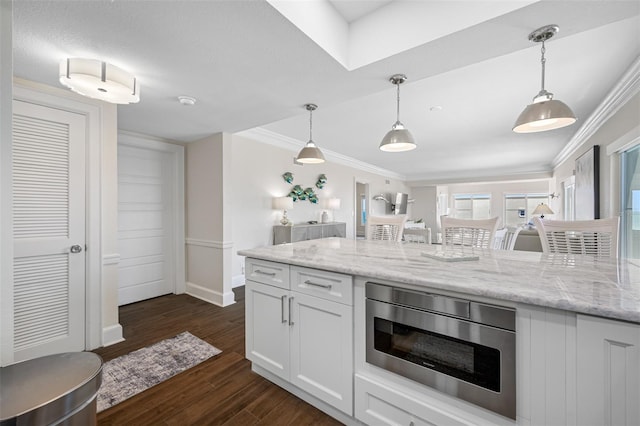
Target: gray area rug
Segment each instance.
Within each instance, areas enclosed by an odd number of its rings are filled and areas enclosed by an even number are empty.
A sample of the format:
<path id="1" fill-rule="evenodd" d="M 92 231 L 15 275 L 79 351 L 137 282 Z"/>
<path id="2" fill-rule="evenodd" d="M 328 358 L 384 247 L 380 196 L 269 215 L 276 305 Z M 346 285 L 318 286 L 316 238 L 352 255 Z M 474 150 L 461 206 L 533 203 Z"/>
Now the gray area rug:
<path id="1" fill-rule="evenodd" d="M 97 412 L 102 411 L 127 399 L 173 376 L 198 364 L 207 359 L 220 353 L 220 350 L 187 332 L 183 332 L 175 337 L 161 341 L 151 346 L 140 349 L 107 362 L 103 365 L 102 378 L 102 384 L 97 395 Z"/>

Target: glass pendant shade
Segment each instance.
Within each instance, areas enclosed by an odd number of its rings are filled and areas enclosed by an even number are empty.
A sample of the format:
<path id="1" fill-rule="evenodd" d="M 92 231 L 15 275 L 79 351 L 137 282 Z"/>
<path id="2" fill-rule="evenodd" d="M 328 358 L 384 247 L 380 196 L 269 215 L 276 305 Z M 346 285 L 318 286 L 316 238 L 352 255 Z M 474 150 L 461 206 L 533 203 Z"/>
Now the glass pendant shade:
<path id="1" fill-rule="evenodd" d="M 113 65 L 94 59 L 71 58 L 61 61 L 59 69 L 59 82 L 78 94 L 88 97 L 105 101 L 110 103 L 121 104 L 137 103 L 140 99 L 140 88 L 135 77 L 127 72 Z"/>
<path id="2" fill-rule="evenodd" d="M 380 144 L 379 149 L 386 152 L 399 152 L 412 150 L 416 148 L 415 139 L 408 129 L 404 128 L 401 122 L 397 122 L 385 136 Z"/>
<path id="3" fill-rule="evenodd" d="M 305 107 L 309 112 L 309 140 L 306 144 L 297 155 L 296 160 L 297 162 L 305 164 L 317 164 L 325 162 L 325 159 L 323 154 L 313 141 L 312 138 L 312 112 L 317 109 L 317 105 L 313 104 L 306 104 Z"/>

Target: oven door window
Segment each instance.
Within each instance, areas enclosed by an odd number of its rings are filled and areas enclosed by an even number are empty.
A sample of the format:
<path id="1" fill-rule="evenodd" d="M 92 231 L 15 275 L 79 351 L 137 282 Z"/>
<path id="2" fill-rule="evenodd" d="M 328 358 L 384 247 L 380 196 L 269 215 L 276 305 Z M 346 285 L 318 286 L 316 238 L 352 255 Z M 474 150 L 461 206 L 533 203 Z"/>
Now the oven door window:
<path id="1" fill-rule="evenodd" d="M 380 318 L 374 317 L 374 349 L 404 360 L 442 373 L 496 392 L 500 392 L 500 351 L 496 349 L 474 343 L 461 340 L 440 334 Z"/>

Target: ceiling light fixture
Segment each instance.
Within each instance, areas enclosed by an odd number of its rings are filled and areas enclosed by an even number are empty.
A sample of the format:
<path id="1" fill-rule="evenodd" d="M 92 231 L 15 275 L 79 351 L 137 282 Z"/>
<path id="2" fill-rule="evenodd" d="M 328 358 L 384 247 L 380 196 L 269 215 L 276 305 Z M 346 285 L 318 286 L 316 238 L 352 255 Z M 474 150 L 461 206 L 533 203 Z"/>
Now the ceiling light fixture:
<path id="1" fill-rule="evenodd" d="M 140 99 L 140 88 L 135 77 L 127 72 L 115 66 L 99 60 L 76 58 L 69 58 L 62 61 L 59 68 L 59 82 L 74 92 L 84 96 L 117 104 L 137 103 Z"/>
<path id="2" fill-rule="evenodd" d="M 312 139 L 312 112 L 317 109 L 317 105 L 313 104 L 305 104 L 306 111 L 309 111 L 309 140 L 306 144 L 298 154 L 295 161 L 305 164 L 314 164 L 323 163 L 325 160 L 324 156 L 320 150 L 315 144 Z"/>
<path id="3" fill-rule="evenodd" d="M 400 121 L 400 84 L 406 81 L 407 77 L 402 74 L 397 74 L 390 77 L 389 81 L 397 87 L 397 119 L 391 130 L 387 133 L 380 144 L 379 149 L 386 152 L 399 152 L 412 150 L 417 147 L 413 135 L 404 126 Z"/>
<path id="4" fill-rule="evenodd" d="M 186 106 L 191 106 L 195 105 L 196 101 L 196 99 L 192 97 L 186 96 L 178 96 L 178 100 L 181 105 Z"/>
<path id="5" fill-rule="evenodd" d="M 558 25 L 548 25 L 537 29 L 529 34 L 528 39 L 533 42 L 541 42 L 542 46 L 541 50 L 542 54 L 541 60 L 542 68 L 541 91 L 533 98 L 533 103 L 527 106 L 518 118 L 512 130 L 517 133 L 529 133 L 545 131 L 560 128 L 573 124 L 576 120 L 575 114 L 566 104 L 558 100 L 553 100 L 553 94 L 545 90 L 545 41 L 554 36 L 559 30 Z"/>

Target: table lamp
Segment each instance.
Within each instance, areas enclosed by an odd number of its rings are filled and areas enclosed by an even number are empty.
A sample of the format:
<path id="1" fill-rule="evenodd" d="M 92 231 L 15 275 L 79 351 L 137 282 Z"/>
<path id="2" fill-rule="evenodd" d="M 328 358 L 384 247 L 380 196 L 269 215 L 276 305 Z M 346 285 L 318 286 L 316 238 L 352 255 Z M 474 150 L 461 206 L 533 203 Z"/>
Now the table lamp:
<path id="1" fill-rule="evenodd" d="M 287 210 L 293 209 L 293 199 L 290 197 L 277 197 L 273 199 L 273 208 L 277 210 L 283 210 L 283 215 L 280 221 L 281 225 L 288 225 L 290 222 L 287 216 Z"/>
<path id="2" fill-rule="evenodd" d="M 334 210 L 340 209 L 341 201 L 339 198 L 329 198 L 327 199 L 323 199 L 321 203 L 323 208 L 325 209 L 322 214 L 321 221 L 323 223 L 327 223 L 328 221 L 328 214 L 326 210 Z"/>
<path id="3" fill-rule="evenodd" d="M 544 214 L 554 214 L 554 212 L 550 209 L 548 205 L 542 203 L 537 206 L 536 207 L 533 212 L 533 215 L 537 215 L 539 214 L 541 219 L 544 218 Z"/>

